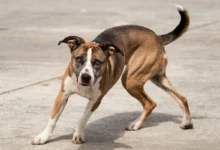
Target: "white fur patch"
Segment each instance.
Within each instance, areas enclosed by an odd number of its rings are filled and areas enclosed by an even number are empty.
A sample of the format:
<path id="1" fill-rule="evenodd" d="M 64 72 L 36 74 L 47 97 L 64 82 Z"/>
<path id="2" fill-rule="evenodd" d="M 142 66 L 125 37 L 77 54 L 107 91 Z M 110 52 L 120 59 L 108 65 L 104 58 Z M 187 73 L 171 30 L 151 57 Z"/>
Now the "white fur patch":
<path id="1" fill-rule="evenodd" d="M 92 55 L 92 48 L 89 48 L 87 52 L 87 59 L 85 67 L 84 67 L 80 73 L 78 81 L 81 79 L 81 75 L 85 73 L 89 74 L 91 77 L 90 86 L 92 86 L 94 82 L 94 77 L 93 68 L 91 63 Z"/>
<path id="2" fill-rule="evenodd" d="M 77 93 L 74 91 L 77 91 L 77 89 L 76 85 L 78 84 L 76 80 L 75 73 L 74 75 L 73 73 L 72 78 L 68 76 L 66 78 L 64 82 L 64 88 L 65 94 L 72 93 Z"/>
<path id="3" fill-rule="evenodd" d="M 179 11 L 185 11 L 184 7 L 178 4 L 175 4 L 175 5 Z"/>
<path id="4" fill-rule="evenodd" d="M 64 82 L 65 86 L 64 85 L 65 94 L 68 93 L 66 94 L 70 93 L 74 93 L 86 98 L 90 99 L 94 99 L 99 97 L 101 94 L 101 92 L 99 88 L 100 84 L 100 82 L 101 78 L 97 79 L 96 83 L 92 86 L 83 86 L 77 83 L 77 80 L 75 74 L 73 74 L 72 77 L 67 77 Z"/>
<path id="5" fill-rule="evenodd" d="M 33 139 L 32 144 L 36 145 L 43 144 L 48 140 L 49 136 L 51 136 L 52 133 L 56 123 L 56 120 L 54 119 L 52 120 L 50 119 L 46 127 L 43 132 L 38 135 Z"/>

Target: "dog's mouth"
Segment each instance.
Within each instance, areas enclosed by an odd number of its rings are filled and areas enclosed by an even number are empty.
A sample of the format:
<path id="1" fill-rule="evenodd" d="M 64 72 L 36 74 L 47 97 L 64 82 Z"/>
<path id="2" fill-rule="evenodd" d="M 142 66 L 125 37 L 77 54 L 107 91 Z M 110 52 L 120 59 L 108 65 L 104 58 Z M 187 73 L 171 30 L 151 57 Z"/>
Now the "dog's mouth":
<path id="1" fill-rule="evenodd" d="M 80 85 L 85 86 L 89 86 L 89 84 L 87 83 L 79 83 Z"/>
<path id="2" fill-rule="evenodd" d="M 91 81 L 87 83 L 88 82 L 82 82 L 84 81 L 80 80 L 78 82 L 79 85 L 87 87 L 85 86 L 89 86 L 92 87 L 93 86 L 93 82 Z"/>

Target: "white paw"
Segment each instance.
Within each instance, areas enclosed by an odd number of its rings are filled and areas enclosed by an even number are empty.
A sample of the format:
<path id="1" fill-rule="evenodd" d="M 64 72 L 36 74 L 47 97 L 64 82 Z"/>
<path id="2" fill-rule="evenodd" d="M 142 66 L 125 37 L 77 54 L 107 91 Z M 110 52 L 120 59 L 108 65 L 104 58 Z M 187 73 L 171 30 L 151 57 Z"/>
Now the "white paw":
<path id="1" fill-rule="evenodd" d="M 78 136 L 73 136 L 72 142 L 75 144 L 81 144 L 85 142 L 83 138 L 84 137 Z"/>
<path id="2" fill-rule="evenodd" d="M 31 144 L 34 145 L 41 145 L 46 143 L 49 137 L 49 135 L 44 133 L 44 132 L 38 135 L 32 140 Z"/>
<path id="3" fill-rule="evenodd" d="M 129 124 L 126 128 L 127 131 L 134 131 L 139 130 L 140 126 L 141 125 L 138 125 L 136 121 L 134 121 L 130 123 Z"/>
<path id="4" fill-rule="evenodd" d="M 82 133 L 75 131 L 74 136 L 73 134 L 72 142 L 75 144 L 81 144 L 85 142 L 84 137 L 84 133 Z"/>
<path id="5" fill-rule="evenodd" d="M 193 124 L 191 120 L 192 119 L 188 120 L 185 120 L 178 126 L 182 129 L 192 129 L 193 128 Z"/>

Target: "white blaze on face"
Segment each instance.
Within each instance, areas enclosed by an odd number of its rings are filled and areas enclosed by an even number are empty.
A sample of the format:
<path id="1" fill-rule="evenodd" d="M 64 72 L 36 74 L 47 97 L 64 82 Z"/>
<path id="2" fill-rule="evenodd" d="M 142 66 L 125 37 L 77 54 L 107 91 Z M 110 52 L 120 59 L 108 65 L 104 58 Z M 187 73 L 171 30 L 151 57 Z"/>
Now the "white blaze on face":
<path id="1" fill-rule="evenodd" d="M 90 75 L 91 76 L 91 80 L 89 84 L 91 87 L 93 85 L 94 81 L 94 75 L 92 66 L 91 62 L 92 56 L 92 48 L 89 48 L 87 52 L 87 61 L 86 59 L 85 65 L 81 72 L 80 71 L 79 80 L 78 78 L 79 83 L 82 83 L 81 77 L 83 73 L 84 75 L 85 73 Z"/>

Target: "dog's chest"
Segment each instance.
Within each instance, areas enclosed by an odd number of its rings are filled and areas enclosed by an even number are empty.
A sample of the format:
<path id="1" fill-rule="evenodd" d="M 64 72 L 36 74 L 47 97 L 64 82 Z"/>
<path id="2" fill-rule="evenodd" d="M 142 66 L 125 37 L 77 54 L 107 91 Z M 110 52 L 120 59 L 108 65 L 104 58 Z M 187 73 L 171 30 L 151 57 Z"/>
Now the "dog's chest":
<path id="1" fill-rule="evenodd" d="M 99 88 L 100 84 L 99 84 L 101 79 L 98 79 L 97 81 L 92 87 L 79 85 L 77 82 L 75 75 L 74 76 L 74 73 L 72 77 L 68 77 L 65 79 L 64 86 L 65 91 L 70 91 L 68 92 L 74 93 L 86 98 L 90 99 L 94 99 L 96 100 L 101 94 L 101 90 Z"/>

